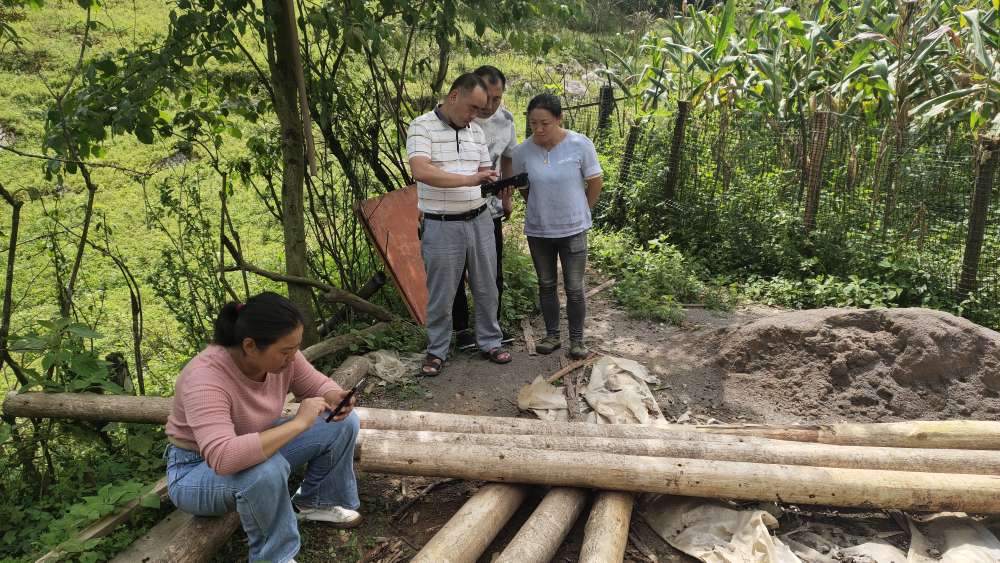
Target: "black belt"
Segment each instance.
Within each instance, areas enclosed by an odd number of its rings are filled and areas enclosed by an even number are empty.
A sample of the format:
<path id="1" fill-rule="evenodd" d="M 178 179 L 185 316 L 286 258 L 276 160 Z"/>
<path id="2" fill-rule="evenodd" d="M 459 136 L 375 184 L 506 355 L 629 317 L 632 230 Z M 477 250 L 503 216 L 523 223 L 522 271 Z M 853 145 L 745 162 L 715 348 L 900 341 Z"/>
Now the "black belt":
<path id="1" fill-rule="evenodd" d="M 478 208 L 467 212 L 456 214 L 438 214 L 424 213 L 424 218 L 429 219 L 443 221 L 468 221 L 480 215 L 488 206 L 485 204 Z"/>

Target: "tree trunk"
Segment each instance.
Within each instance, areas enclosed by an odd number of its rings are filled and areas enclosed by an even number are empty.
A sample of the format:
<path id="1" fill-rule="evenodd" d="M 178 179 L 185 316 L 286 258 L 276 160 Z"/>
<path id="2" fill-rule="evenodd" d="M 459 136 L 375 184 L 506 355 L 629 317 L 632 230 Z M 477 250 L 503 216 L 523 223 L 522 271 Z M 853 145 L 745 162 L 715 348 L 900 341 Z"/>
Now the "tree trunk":
<path id="1" fill-rule="evenodd" d="M 990 203 L 998 161 L 1000 161 L 1000 139 L 984 139 L 977 160 L 977 172 L 969 215 L 967 235 L 959 284 L 959 298 L 963 299 L 976 290 L 979 266 L 989 213 Z"/>
<path id="2" fill-rule="evenodd" d="M 420 551 L 410 563 L 474 563 L 482 555 L 499 532 L 525 499 L 527 488 L 518 485 L 502 484 L 489 484 L 479 489 L 445 525 Z"/>
<path id="3" fill-rule="evenodd" d="M 303 123 L 297 107 L 298 93 L 294 70 L 298 46 L 290 32 L 293 25 L 284 0 L 264 0 L 264 8 L 273 33 L 274 64 L 270 68 L 276 115 L 280 124 L 283 171 L 282 184 L 282 222 L 284 238 L 285 266 L 287 274 L 300 277 L 307 277 L 307 262 L 306 233 L 304 219 L 304 183 L 306 146 L 303 134 Z M 302 312 L 304 319 L 303 346 L 309 346 L 318 341 L 311 289 L 297 284 L 288 283 L 289 298 Z"/>
<path id="4" fill-rule="evenodd" d="M 500 555 L 491 563 L 548 563 L 554 556 L 576 521 L 587 502 L 588 491 L 574 488 L 557 487 L 550 490 L 539 505 Z"/>
<path id="5" fill-rule="evenodd" d="M 730 436 L 724 441 L 682 440 L 665 438 L 651 439 L 581 437 L 554 435 L 461 434 L 420 431 L 391 431 L 363 429 L 358 441 L 358 449 L 363 451 L 367 438 L 434 445 L 439 444 L 460 447 L 464 445 L 499 446 L 550 451 L 595 452 L 629 455 L 824 467 L 945 473 L 992 475 L 1000 473 L 1000 451 L 981 450 L 927 449 L 852 446 L 838 446 Z"/>
<path id="6" fill-rule="evenodd" d="M 438 69 L 431 87 L 431 89 L 435 96 L 440 95 L 447 77 L 451 48 L 451 44 L 446 36 L 442 39 L 438 38 Z"/>
<path id="7" fill-rule="evenodd" d="M 584 539 L 578 563 L 611 563 L 623 561 L 628 541 L 628 535 L 634 500 L 634 494 L 612 491 L 601 491 L 597 495 L 584 531 Z"/>
<path id="8" fill-rule="evenodd" d="M 963 511 L 975 513 L 1000 513 L 1000 477 L 854 469 L 826 468 L 618 455 L 601 453 L 555 452 L 504 447 L 404 443 L 392 440 L 367 439 L 357 466 L 369 472 L 558 486 L 669 494 L 700 497 L 865 508 L 893 508 L 918 511 Z"/>

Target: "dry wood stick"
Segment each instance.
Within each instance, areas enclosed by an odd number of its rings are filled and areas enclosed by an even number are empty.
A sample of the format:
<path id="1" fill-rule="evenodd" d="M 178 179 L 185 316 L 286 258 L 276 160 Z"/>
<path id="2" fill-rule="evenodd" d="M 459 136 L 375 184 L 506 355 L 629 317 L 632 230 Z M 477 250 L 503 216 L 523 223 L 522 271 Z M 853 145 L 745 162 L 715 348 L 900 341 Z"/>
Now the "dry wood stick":
<path id="1" fill-rule="evenodd" d="M 553 383 L 567 374 L 579 368 L 587 366 L 597 362 L 602 356 L 598 354 L 592 354 L 586 358 L 569 363 L 549 376 L 546 380 L 549 384 Z"/>
<path id="2" fill-rule="evenodd" d="M 535 349 L 535 342 L 530 321 L 526 316 L 521 319 L 521 326 L 526 348 L 529 356 L 537 355 L 537 351 Z"/>

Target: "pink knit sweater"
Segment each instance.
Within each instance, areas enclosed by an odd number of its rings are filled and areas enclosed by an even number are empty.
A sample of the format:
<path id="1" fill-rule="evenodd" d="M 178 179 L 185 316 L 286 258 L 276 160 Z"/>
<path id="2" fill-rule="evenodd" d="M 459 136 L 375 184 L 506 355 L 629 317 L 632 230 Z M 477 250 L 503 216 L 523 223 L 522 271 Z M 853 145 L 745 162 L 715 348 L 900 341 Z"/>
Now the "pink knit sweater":
<path id="1" fill-rule="evenodd" d="M 270 428 L 280 416 L 287 393 L 291 391 L 299 398 L 318 396 L 339 388 L 336 383 L 314 368 L 299 351 L 289 366 L 277 373 L 268 373 L 264 381 L 257 382 L 245 377 L 224 347 L 211 344 L 185 366 L 176 382 L 174 399 L 166 428 L 167 435 L 183 442 L 197 445 L 200 454 L 214 471 L 221 475 L 232 474 L 266 461 L 259 433 Z"/>

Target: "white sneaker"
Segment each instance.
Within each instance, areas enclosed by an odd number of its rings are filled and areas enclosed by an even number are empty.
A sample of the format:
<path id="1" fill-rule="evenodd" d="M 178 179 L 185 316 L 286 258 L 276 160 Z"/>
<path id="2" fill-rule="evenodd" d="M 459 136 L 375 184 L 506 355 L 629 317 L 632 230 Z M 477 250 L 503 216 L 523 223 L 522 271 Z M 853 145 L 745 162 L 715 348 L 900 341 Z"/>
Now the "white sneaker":
<path id="1" fill-rule="evenodd" d="M 326 523 L 338 528 L 352 528 L 357 526 L 362 522 L 362 517 L 359 512 L 338 506 L 327 508 L 309 508 L 297 507 L 299 511 L 296 515 L 298 520 L 313 521 Z"/>

